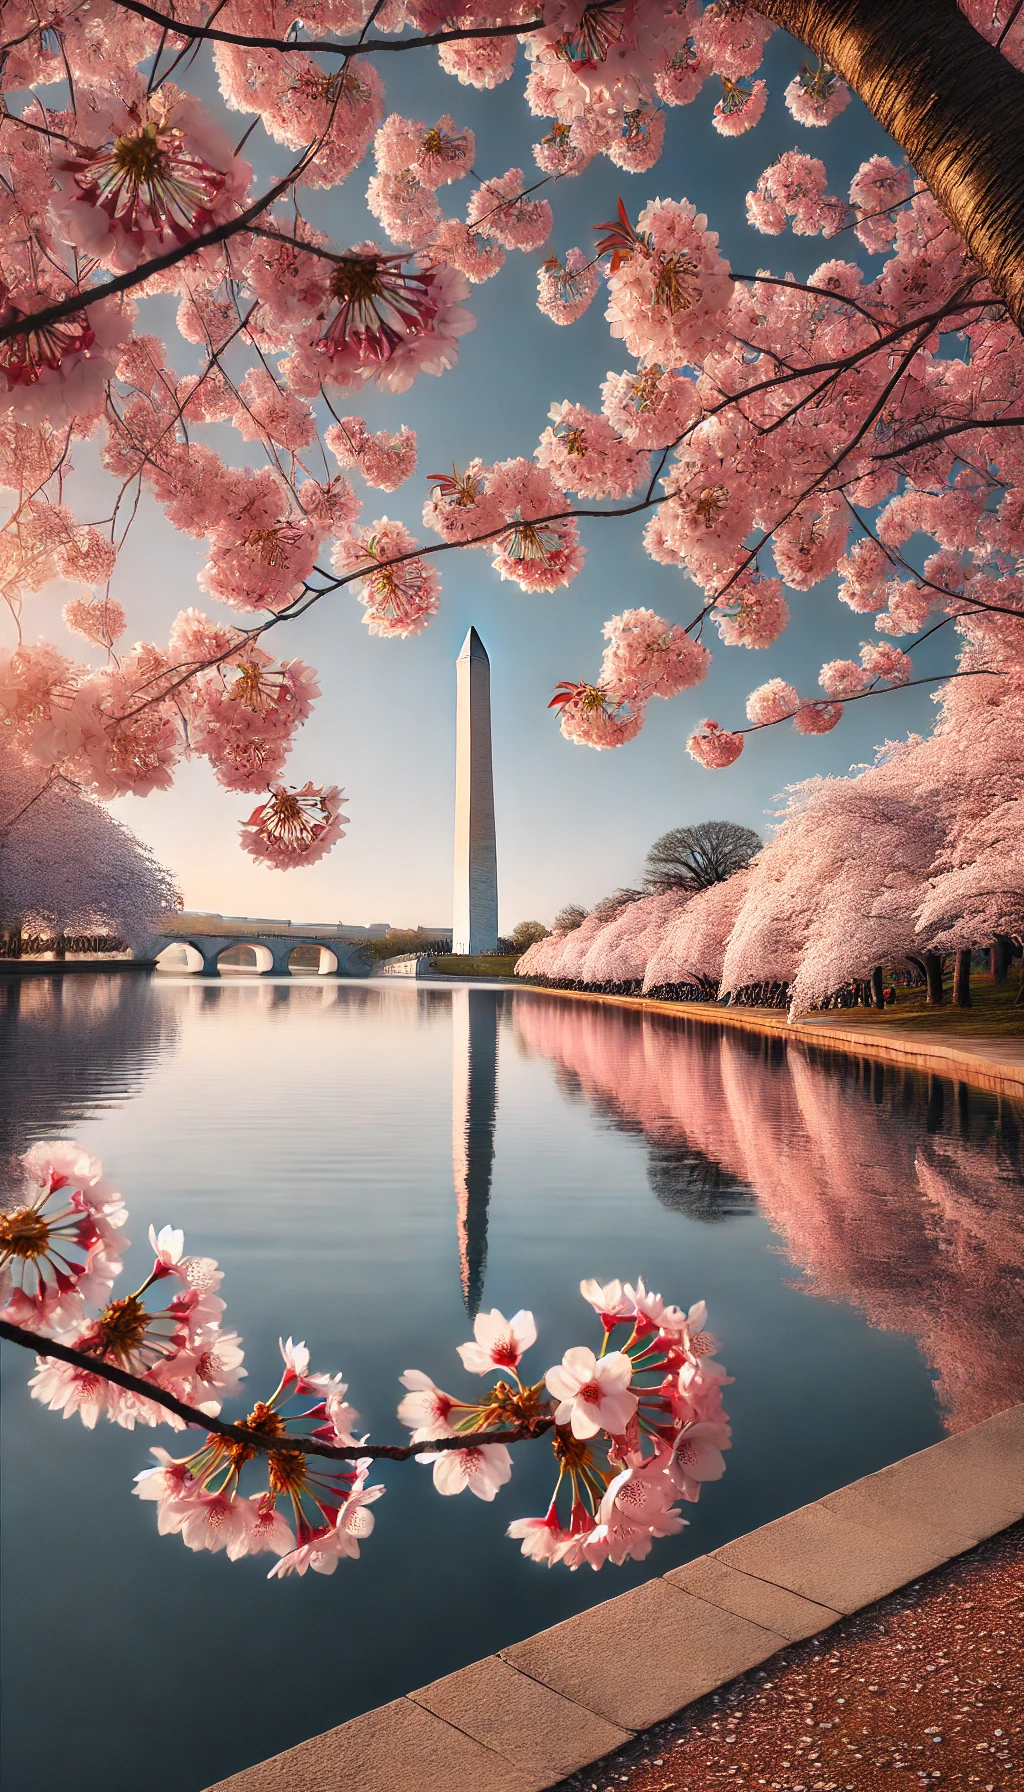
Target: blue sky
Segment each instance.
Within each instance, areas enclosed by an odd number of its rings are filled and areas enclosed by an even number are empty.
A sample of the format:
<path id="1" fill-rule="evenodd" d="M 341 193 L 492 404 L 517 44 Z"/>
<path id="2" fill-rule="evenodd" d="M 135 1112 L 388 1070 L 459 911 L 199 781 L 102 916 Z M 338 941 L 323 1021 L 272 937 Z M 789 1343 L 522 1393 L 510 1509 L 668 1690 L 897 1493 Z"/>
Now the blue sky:
<path id="1" fill-rule="evenodd" d="M 792 781 L 864 762 L 882 738 L 930 728 L 934 710 L 927 688 L 853 705 L 832 735 L 802 739 L 785 727 L 752 736 L 740 761 L 726 772 L 707 772 L 687 756 L 684 742 L 702 715 L 738 726 L 749 688 L 780 674 L 811 695 L 824 659 L 856 653 L 871 624 L 835 602 L 834 581 L 807 594 L 788 593 L 793 621 L 774 648 L 756 653 L 719 645 L 706 683 L 669 703 L 652 701 L 643 733 L 625 748 L 600 754 L 565 743 L 546 705 L 558 678 L 597 675 L 606 617 L 639 604 L 685 624 L 699 607 L 699 592 L 677 569 L 655 565 L 641 549 L 642 519 L 584 523 L 587 565 L 567 591 L 529 596 L 498 580 L 483 552 L 442 556 L 442 609 L 424 635 L 406 642 L 370 639 L 355 596 L 340 592 L 291 629 L 279 651 L 317 666 L 325 694 L 291 754 L 289 777 L 339 783 L 349 792 L 350 831 L 322 865 L 286 874 L 259 869 L 239 850 L 236 830 L 250 800 L 219 789 L 205 763 L 182 767 L 172 792 L 118 802 L 114 809 L 177 872 L 188 906 L 292 919 L 444 924 L 450 922 L 455 660 L 469 624 L 477 626 L 491 657 L 501 927 L 531 916 L 546 920 L 567 899 L 589 904 L 618 884 L 637 881 L 650 841 L 670 826 L 718 815 L 762 829 L 776 794 Z M 629 177 L 600 157 L 581 178 L 547 188 L 556 220 L 550 246 L 532 255 L 510 254 L 501 274 L 469 298 L 479 325 L 462 341 L 459 367 L 439 380 L 426 377 L 400 399 L 367 391 L 343 402 L 377 428 L 408 423 L 419 435 L 419 471 L 397 494 L 367 493 L 363 517 L 398 516 L 421 535 L 425 474 L 480 455 L 486 460 L 532 454 L 552 401 L 568 398 L 599 409 L 600 381 L 629 362 L 609 336 L 600 294 L 578 325 L 560 329 L 536 310 L 536 267 L 548 252 L 591 242 L 590 225 L 612 216 L 620 194 L 632 215 L 652 196 L 687 198 L 707 214 L 735 271 L 807 272 L 838 253 L 878 266 L 848 234 L 836 240 L 761 237 L 745 224 L 744 196 L 764 167 L 794 145 L 825 158 L 832 191 L 843 195 L 861 159 L 892 147 L 858 100 L 828 130 L 805 130 L 783 108 L 782 91 L 806 54 L 780 33 L 768 49 L 769 106 L 761 125 L 739 140 L 711 130 L 712 85 L 692 107 L 668 110 L 665 154 L 650 174 Z M 478 171 L 533 170 L 531 145 L 540 133 L 523 96 L 523 73 L 488 95 L 457 85 L 426 52 L 382 58 L 389 108 L 431 122 L 444 110 L 476 130 Z M 170 529 L 158 508 L 146 501 L 123 553 L 114 589 L 129 611 L 129 635 L 161 640 L 178 608 L 205 601 L 194 585 L 203 552 Z M 340 244 L 381 234 L 362 202 L 370 164 L 336 192 L 309 196 L 303 208 Z M 82 447 L 67 495 L 83 517 L 102 502 L 90 447 Z M 61 633 L 58 610 L 68 592 L 55 590 L 33 601 L 25 633 Z M 949 667 L 951 649 L 941 636 L 918 656 L 922 675 Z M 256 132 L 247 147 L 260 173 L 281 172 L 285 151 L 256 147 Z M 238 463 L 252 454 L 224 428 L 208 438 Z M 466 182 L 440 194 L 449 215 L 465 209 Z M 187 348 L 171 330 L 172 360 L 188 372 Z M 156 327 L 156 302 L 149 302 L 139 327 Z"/>

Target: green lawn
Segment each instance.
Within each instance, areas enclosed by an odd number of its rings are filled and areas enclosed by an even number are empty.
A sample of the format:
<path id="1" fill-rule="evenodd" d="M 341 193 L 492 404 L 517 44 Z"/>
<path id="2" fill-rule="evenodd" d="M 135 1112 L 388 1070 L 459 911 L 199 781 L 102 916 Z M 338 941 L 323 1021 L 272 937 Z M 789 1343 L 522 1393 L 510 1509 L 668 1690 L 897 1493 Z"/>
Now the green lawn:
<path id="1" fill-rule="evenodd" d="M 863 1008 L 829 1011 L 825 1018 L 836 1025 L 885 1027 L 891 1024 L 919 1031 L 936 1031 L 963 1036 L 1024 1036 L 1024 1008 L 1013 1007 L 1021 979 L 1015 967 L 1004 985 L 994 984 L 988 972 L 974 972 L 971 978 L 972 1007 L 968 1010 L 952 1006 L 951 982 L 947 981 L 945 1003 L 940 1007 L 928 1007 L 923 990 L 896 988 L 896 1003 L 882 1011 Z"/>
<path id="2" fill-rule="evenodd" d="M 491 979 L 512 976 L 519 954 L 503 956 L 494 955 L 474 956 L 451 955 L 436 958 L 431 961 L 434 969 L 444 974 Z"/>

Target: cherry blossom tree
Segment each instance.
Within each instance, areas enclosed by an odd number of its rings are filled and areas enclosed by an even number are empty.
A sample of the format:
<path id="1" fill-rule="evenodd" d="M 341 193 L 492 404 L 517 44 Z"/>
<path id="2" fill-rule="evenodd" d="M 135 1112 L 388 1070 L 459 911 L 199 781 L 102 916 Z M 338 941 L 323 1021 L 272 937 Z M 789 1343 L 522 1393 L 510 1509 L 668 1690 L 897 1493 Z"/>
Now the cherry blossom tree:
<path id="1" fill-rule="evenodd" d="M 95 799 L 88 797 L 58 775 L 28 765 L 8 747 L 0 744 L 0 929 L 16 932 L 22 929 L 49 935 L 109 933 L 122 938 L 131 949 L 144 954 L 152 943 L 155 924 L 181 907 L 181 898 L 169 873 L 155 861 L 151 853 Z"/>
<path id="2" fill-rule="evenodd" d="M 352 590 L 371 633 L 398 641 L 426 628 L 441 602 L 444 554 L 485 553 L 500 584 L 531 594 L 564 590 L 585 564 L 584 519 L 643 516 L 645 551 L 698 587 L 696 612 L 675 620 L 638 605 L 610 619 L 596 676 L 564 680 L 551 701 L 567 740 L 605 750 L 637 736 L 649 703 L 697 686 L 711 662 L 709 638 L 756 653 L 787 627 L 788 598 L 840 574 L 840 599 L 875 622 L 858 660 L 829 662 L 815 694 L 774 678 L 750 694 L 747 722 L 705 720 L 689 743 L 702 765 L 733 764 L 750 729 L 785 724 L 812 736 L 838 726 L 845 706 L 912 683 L 916 644 L 942 628 L 961 643 L 954 677 L 1011 681 L 1019 664 L 1022 251 L 1023 16 L 1012 0 L 893 0 L 548 0 L 447 11 L 428 0 L 313 0 L 300 22 L 275 0 L 173 0 L 172 11 L 137 0 L 7 0 L 0 44 L 0 478 L 10 511 L 0 534 L 0 585 L 17 634 L 0 659 L 0 725 L 13 752 L 103 798 L 167 787 L 184 756 L 205 756 L 223 786 L 259 797 L 241 829 L 244 850 L 280 869 L 315 862 L 345 831 L 338 786 L 286 778 L 286 758 L 320 691 L 313 669 L 291 654 L 290 626 L 326 597 Z M 872 156 L 843 195 L 830 191 L 825 163 L 800 149 L 787 152 L 752 185 L 747 212 L 758 230 L 827 237 L 827 257 L 807 281 L 731 269 L 707 218 L 682 195 L 579 224 L 577 245 L 553 249 L 551 193 L 598 157 L 631 174 L 654 170 L 675 108 L 720 81 L 713 127 L 730 136 L 753 129 L 770 100 L 758 68 L 773 27 L 786 27 L 820 57 L 791 82 L 783 101 L 802 127 L 824 127 L 857 92 L 892 136 L 896 157 Z M 416 476 L 419 446 L 402 416 L 375 432 L 353 406 L 371 387 L 394 397 L 455 365 L 473 286 L 498 276 L 509 253 L 539 254 L 538 308 L 554 327 L 570 326 L 601 292 L 619 364 L 584 404 L 554 396 L 534 453 L 425 475 L 424 542 L 377 500 Z M 122 645 L 130 606 L 117 561 L 144 491 L 206 555 L 198 586 L 217 611 L 188 605 L 164 642 Z M 498 169 L 458 117 L 459 84 L 489 91 L 525 67 L 536 170 Z M 433 54 L 453 80 L 451 108 L 435 121 L 387 112 L 383 72 L 394 53 Z M 334 190 L 360 172 L 381 241 L 337 243 L 303 213 L 307 193 Z M 25 604 L 58 577 L 76 587 L 64 624 L 88 643 L 88 660 L 22 632 Z M 108 498 L 76 509 L 72 454 L 94 441 L 108 478 Z M 258 182 L 243 151 L 256 127 L 275 149 L 276 173 Z M 203 433 L 227 423 L 250 452 L 234 465 Z M 220 109 L 189 88 L 200 57 L 213 60 Z"/>

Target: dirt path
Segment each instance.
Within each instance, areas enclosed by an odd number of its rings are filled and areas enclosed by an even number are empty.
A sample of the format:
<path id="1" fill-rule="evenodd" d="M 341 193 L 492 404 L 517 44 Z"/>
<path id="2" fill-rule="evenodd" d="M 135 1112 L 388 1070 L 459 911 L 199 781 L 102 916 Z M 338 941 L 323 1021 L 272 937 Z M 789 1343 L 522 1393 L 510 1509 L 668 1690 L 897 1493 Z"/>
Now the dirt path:
<path id="1" fill-rule="evenodd" d="M 671 1721 L 655 1727 L 619 1753 L 561 1783 L 563 1792 L 711 1792 L 719 1788 L 748 1792 L 895 1792 L 931 1786 L 954 1792 L 1021 1792 L 1024 1786 L 1024 1526 L 1020 1525 L 814 1639 L 794 1646 Z"/>

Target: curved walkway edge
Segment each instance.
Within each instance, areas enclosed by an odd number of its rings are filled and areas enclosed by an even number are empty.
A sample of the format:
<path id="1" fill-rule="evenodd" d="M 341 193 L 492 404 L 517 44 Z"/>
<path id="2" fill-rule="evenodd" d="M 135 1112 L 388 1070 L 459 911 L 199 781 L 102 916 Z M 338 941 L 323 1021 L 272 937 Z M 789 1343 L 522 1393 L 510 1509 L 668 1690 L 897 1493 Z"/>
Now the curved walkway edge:
<path id="1" fill-rule="evenodd" d="M 952 1040 L 948 1035 L 901 1028 L 895 1021 L 876 1028 L 837 1025 L 826 1018 L 789 1022 L 782 1011 L 726 1008 L 716 1005 L 553 989 L 523 982 L 519 987 L 541 995 L 573 1001 L 596 1002 L 695 1021 L 709 1026 L 726 1027 L 802 1042 L 856 1056 L 865 1055 L 1015 1097 L 1024 1096 L 1024 1031 L 1019 1039 L 994 1036 Z"/>
<path id="2" fill-rule="evenodd" d="M 218 1783 L 210 1792 L 543 1792 L 803 1638 L 815 1636 L 1024 1518 L 1024 1404 L 826 1496 L 679 1568 Z"/>

